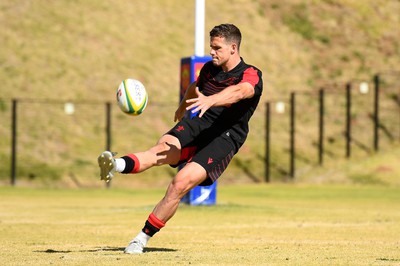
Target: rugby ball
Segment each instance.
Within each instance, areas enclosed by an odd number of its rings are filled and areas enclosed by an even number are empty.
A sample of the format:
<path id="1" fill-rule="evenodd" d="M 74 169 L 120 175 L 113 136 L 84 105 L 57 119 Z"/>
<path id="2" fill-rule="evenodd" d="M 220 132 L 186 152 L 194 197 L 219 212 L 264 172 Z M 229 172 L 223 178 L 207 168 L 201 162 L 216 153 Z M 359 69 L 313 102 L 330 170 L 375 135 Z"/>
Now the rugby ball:
<path id="1" fill-rule="evenodd" d="M 133 79 L 124 79 L 120 84 L 117 90 L 117 102 L 121 110 L 125 113 L 131 115 L 140 115 L 145 109 L 147 105 L 148 101 L 148 95 L 146 90 L 144 86 L 140 81 Z"/>

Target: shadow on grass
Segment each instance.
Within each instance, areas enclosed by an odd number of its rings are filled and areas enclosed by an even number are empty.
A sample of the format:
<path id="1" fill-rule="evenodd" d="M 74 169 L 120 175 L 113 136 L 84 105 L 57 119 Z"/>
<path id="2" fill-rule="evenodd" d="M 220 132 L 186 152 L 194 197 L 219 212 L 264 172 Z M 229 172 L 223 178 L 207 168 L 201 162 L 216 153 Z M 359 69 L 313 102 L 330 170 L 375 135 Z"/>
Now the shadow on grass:
<path id="1" fill-rule="evenodd" d="M 118 247 L 99 247 L 99 248 L 84 250 L 75 251 L 69 250 L 57 250 L 53 249 L 39 250 L 34 251 L 34 252 L 45 253 L 61 253 L 61 254 L 65 253 L 78 252 L 82 253 L 87 252 L 91 253 L 109 251 L 113 251 L 124 252 L 125 248 L 123 246 L 122 248 Z M 144 248 L 144 253 L 151 252 L 176 252 L 177 250 L 178 249 L 161 248 L 157 248 L 153 247 L 155 248 Z"/>

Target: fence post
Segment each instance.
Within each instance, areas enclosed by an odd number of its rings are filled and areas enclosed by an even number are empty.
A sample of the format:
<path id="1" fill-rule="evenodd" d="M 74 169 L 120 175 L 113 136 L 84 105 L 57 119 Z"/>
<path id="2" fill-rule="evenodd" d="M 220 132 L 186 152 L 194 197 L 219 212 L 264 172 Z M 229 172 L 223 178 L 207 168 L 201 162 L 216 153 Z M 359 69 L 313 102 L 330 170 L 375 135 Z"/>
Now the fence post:
<path id="1" fill-rule="evenodd" d="M 324 99 L 324 90 L 322 87 L 319 91 L 319 135 L 319 165 L 322 165 L 323 163 L 324 143 Z"/>
<path id="2" fill-rule="evenodd" d="M 16 181 L 16 163 L 17 143 L 17 103 L 18 103 L 17 99 L 13 99 L 12 102 L 12 115 L 11 119 L 12 119 L 11 135 L 12 139 L 11 154 L 11 176 L 10 174 L 11 181 L 11 185 L 15 187 Z"/>
<path id="3" fill-rule="evenodd" d="M 351 84 L 350 82 L 346 84 L 346 158 L 350 158 L 351 154 L 351 102 Z"/>
<path id="4" fill-rule="evenodd" d="M 111 131 L 111 104 L 110 102 L 106 102 L 106 149 L 107 151 L 111 151 L 111 138 L 112 140 Z M 106 181 L 106 186 L 108 189 L 111 185 L 111 181 L 107 182 Z"/>
<path id="5" fill-rule="evenodd" d="M 380 124 L 379 117 L 379 105 L 380 79 L 378 74 L 377 73 L 374 77 L 374 94 L 375 92 L 374 99 L 374 145 L 374 150 L 377 151 L 379 150 L 379 122 Z"/>
<path id="6" fill-rule="evenodd" d="M 266 136 L 265 143 L 266 141 L 265 152 L 265 182 L 270 182 L 270 116 L 271 118 L 270 109 L 270 104 L 268 101 L 266 104 Z"/>
<path id="7" fill-rule="evenodd" d="M 111 151 L 111 104 L 112 103 L 108 102 L 106 104 L 106 150 Z"/>
<path id="8" fill-rule="evenodd" d="M 290 175 L 293 179 L 295 176 L 295 92 L 293 92 L 291 93 L 290 102 L 291 106 L 290 117 Z"/>

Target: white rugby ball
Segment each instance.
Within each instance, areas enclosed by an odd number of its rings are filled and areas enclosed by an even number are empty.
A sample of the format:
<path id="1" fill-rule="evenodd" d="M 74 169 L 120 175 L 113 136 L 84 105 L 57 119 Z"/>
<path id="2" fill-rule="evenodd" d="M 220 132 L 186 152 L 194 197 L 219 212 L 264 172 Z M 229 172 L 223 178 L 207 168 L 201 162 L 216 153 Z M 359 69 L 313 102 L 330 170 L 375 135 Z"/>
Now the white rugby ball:
<path id="1" fill-rule="evenodd" d="M 121 82 L 117 90 L 117 102 L 121 110 L 125 113 L 131 115 L 138 115 L 142 113 L 145 109 L 147 105 L 148 101 L 148 95 L 146 90 L 144 86 L 140 81 L 133 79 L 128 78 Z"/>

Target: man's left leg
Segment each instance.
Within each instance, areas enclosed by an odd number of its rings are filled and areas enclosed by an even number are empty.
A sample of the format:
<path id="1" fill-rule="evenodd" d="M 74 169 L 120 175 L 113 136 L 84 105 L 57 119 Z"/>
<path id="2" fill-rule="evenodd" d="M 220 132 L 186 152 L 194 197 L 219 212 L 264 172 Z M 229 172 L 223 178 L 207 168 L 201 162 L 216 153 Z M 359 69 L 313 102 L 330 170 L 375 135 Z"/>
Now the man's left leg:
<path id="1" fill-rule="evenodd" d="M 134 153 L 124 156 L 121 158 L 114 158 L 115 154 L 109 151 L 104 151 L 98 158 L 98 162 L 100 169 L 100 174 L 101 180 L 108 182 L 113 178 L 115 172 L 125 173 L 125 174 L 142 172 L 154 166 L 159 166 L 165 164 L 174 165 L 178 163 L 181 155 L 181 145 L 179 140 L 174 136 L 166 134 L 159 139 L 158 143 L 146 151 Z"/>
<path id="2" fill-rule="evenodd" d="M 168 186 L 165 196 L 161 200 L 155 207 L 153 211 L 149 216 L 141 232 L 133 239 L 125 250 L 125 253 L 135 254 L 136 253 L 142 253 L 149 239 L 162 228 L 169 219 L 172 218 L 175 213 L 183 196 L 192 189 L 204 181 L 207 177 L 206 171 L 200 164 L 193 162 L 189 162 L 177 174 Z"/>

